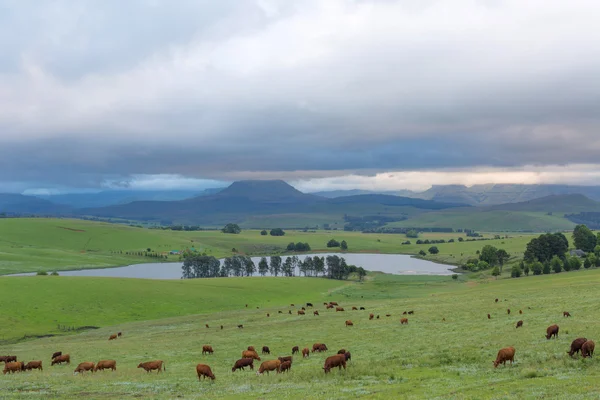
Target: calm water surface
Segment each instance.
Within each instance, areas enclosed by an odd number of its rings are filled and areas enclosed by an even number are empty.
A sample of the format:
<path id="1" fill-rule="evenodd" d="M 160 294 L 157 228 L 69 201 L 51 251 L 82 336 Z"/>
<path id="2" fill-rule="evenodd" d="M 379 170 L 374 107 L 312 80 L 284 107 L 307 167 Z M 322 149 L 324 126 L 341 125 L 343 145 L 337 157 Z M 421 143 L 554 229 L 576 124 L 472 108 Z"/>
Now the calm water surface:
<path id="1" fill-rule="evenodd" d="M 367 270 L 400 275 L 404 274 L 417 275 L 450 275 L 454 272 L 449 270 L 452 266 L 414 258 L 408 255 L 390 254 L 319 253 L 321 254 L 312 254 L 300 255 L 298 259 L 303 260 L 308 256 L 315 256 L 326 257 L 330 255 L 337 255 L 344 258 L 349 265 L 361 266 Z M 182 262 L 174 262 L 170 263 L 155 263 L 137 264 L 128 266 L 102 269 L 92 269 L 68 271 L 59 271 L 60 276 L 81 276 L 104 277 L 160 279 L 181 279 Z M 252 257 L 256 266 L 262 257 Z M 15 274 L 21 276 L 35 274 Z M 286 256 L 281 256 L 284 261 Z"/>

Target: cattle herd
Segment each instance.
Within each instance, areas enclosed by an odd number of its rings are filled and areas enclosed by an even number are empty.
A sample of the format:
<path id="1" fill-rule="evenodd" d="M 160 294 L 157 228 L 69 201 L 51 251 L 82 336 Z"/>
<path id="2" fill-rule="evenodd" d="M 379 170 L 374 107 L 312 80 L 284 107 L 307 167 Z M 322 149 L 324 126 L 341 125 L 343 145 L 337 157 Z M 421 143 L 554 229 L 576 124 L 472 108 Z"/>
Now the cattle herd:
<path id="1" fill-rule="evenodd" d="M 299 346 L 292 346 L 292 355 L 265 361 L 261 363 L 256 374 L 260 375 L 266 372 L 284 373 L 291 370 L 293 355 L 300 353 Z M 16 356 L 0 356 L 0 361 L 5 363 L 3 374 L 12 373 L 37 369 L 43 372 L 42 361 L 38 360 L 28 362 L 18 361 Z M 577 353 L 581 352 L 582 358 L 593 357 L 595 342 L 584 337 L 579 337 L 572 341 L 568 354 L 572 357 Z M 247 367 L 254 371 L 254 360 L 261 361 L 260 357 L 253 346 L 248 346 L 241 354 L 241 358 L 234 362 L 232 372 L 243 370 Z M 347 362 L 351 360 L 351 353 L 342 348 L 337 354 L 326 358 L 322 369 L 328 374 L 332 368 L 346 369 Z M 80 362 L 75 369 L 73 374 L 109 369 L 116 372 L 116 360 L 103 360 L 96 362 Z M 501 364 L 506 365 L 507 360 L 513 363 L 516 351 L 514 347 L 507 347 L 499 350 L 495 361 L 493 361 L 494 368 Z M 159 373 L 166 370 L 166 366 L 163 360 L 157 360 L 139 363 L 137 367 L 149 372 L 156 370 Z M 209 365 L 199 363 L 196 367 L 196 373 L 199 380 L 208 378 L 214 381 L 215 377 Z M 302 358 L 310 357 L 310 353 L 320 353 L 328 351 L 328 347 L 322 343 L 316 343 L 312 345 L 312 350 L 306 347 L 301 350 Z M 51 359 L 51 366 L 71 363 L 71 356 L 58 351 L 53 353 Z M 558 338 L 559 326 L 555 324 L 547 327 L 545 338 Z M 337 313 L 345 310 L 336 302 L 323 303 L 328 310 L 334 308 Z M 202 349 L 202 355 L 210 355 L 214 353 L 213 347 L 205 344 Z M 270 355 L 271 351 L 268 346 L 262 346 L 262 355 Z M 123 335 L 119 333 L 110 335 L 109 340 L 115 340 Z M 401 325 L 408 324 L 408 319 L 403 316 L 400 320 Z M 297 313 L 304 316 L 306 308 L 302 307 Z M 345 326 L 354 326 L 351 320 L 345 320 Z M 517 322 L 516 328 L 523 327 L 523 319 Z M 415 311 L 404 311 L 402 315 L 413 315 Z M 564 311 L 563 317 L 571 317 L 570 312 Z M 373 320 L 375 315 L 370 312 L 368 320 Z M 307 307 L 313 307 L 312 303 L 306 303 Z M 318 316 L 318 311 L 314 310 L 313 315 Z M 487 318 L 491 320 L 491 315 L 487 313 Z M 358 310 L 356 306 L 351 310 Z M 499 299 L 494 299 L 497 304 Z M 521 309 L 518 314 L 523 314 Z M 360 310 L 366 310 L 363 306 Z M 509 308 L 506 314 L 510 314 Z M 392 314 L 386 314 L 387 318 Z M 379 314 L 375 317 L 379 320 Z M 239 329 L 244 325 L 238 325 Z M 209 328 L 208 323 L 205 328 Z"/>

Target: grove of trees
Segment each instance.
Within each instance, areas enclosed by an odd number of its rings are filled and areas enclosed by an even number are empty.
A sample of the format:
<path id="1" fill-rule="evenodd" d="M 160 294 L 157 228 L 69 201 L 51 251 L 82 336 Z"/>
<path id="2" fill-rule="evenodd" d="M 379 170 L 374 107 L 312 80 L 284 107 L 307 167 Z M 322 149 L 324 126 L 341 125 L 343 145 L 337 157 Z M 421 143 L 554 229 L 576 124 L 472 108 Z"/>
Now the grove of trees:
<path id="1" fill-rule="evenodd" d="M 241 228 L 236 224 L 232 223 L 228 223 L 223 227 L 221 231 L 224 233 L 233 234 L 238 234 L 241 232 Z"/>

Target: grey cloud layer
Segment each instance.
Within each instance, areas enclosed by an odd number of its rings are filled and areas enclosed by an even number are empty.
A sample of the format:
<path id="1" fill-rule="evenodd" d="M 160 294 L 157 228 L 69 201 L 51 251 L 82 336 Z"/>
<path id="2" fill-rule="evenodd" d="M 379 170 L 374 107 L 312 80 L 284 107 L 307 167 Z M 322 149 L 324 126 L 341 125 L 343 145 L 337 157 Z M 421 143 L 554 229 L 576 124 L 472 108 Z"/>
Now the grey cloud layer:
<path id="1" fill-rule="evenodd" d="M 304 177 L 336 175 L 341 171 L 413 170 L 481 166 L 507 166 L 596 163 L 600 142 L 600 51 L 596 16 L 600 8 L 595 2 L 578 0 L 436 1 L 267 0 L 247 1 L 99 1 L 3 2 L 0 6 L 0 44 L 4 50 L 0 62 L 0 181 L 31 181 L 83 186 L 99 184 L 108 176 L 127 176 L 133 174 L 177 174 L 193 177 L 224 179 L 246 175 L 285 176 L 298 169 Z"/>

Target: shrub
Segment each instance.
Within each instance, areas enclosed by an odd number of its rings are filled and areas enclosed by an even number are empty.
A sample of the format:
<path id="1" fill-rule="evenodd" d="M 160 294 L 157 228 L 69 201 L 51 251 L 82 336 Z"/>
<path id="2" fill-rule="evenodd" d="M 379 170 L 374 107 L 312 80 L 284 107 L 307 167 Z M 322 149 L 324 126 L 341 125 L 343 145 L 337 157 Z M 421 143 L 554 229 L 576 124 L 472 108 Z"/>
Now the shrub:
<path id="1" fill-rule="evenodd" d="M 229 223 L 222 228 L 222 232 L 224 233 L 233 234 L 239 234 L 241 231 L 240 227 L 237 224 Z"/>
<path id="2" fill-rule="evenodd" d="M 534 275 L 540 275 L 542 274 L 543 266 L 541 262 L 537 261 L 533 263 L 531 267 L 532 270 Z"/>
<path id="3" fill-rule="evenodd" d="M 270 234 L 272 236 L 284 236 L 285 234 L 285 232 L 280 228 L 273 228 L 275 229 L 271 229 Z"/>
<path id="4" fill-rule="evenodd" d="M 550 274 L 551 272 L 551 267 L 550 262 L 546 261 L 547 262 L 543 263 L 543 270 L 542 268 L 543 274 Z"/>
<path id="5" fill-rule="evenodd" d="M 341 250 L 347 250 L 348 248 L 347 242 L 345 240 L 342 240 L 341 244 L 340 242 L 340 246 Z"/>
<path id="6" fill-rule="evenodd" d="M 430 254 L 437 254 L 439 253 L 439 249 L 435 246 L 433 246 L 428 249 L 428 250 Z"/>
<path id="7" fill-rule="evenodd" d="M 457 280 L 458 278 L 458 274 L 453 274 L 452 277 L 453 280 Z"/>
<path id="8" fill-rule="evenodd" d="M 581 262 L 579 258 L 577 257 L 570 257 L 569 259 L 569 263 L 572 270 L 579 270 L 581 267 Z"/>
<path id="9" fill-rule="evenodd" d="M 335 240 L 336 239 L 330 239 L 332 240 L 328 241 L 327 246 L 329 248 L 336 247 L 340 247 L 340 243 Z"/>
<path id="10" fill-rule="evenodd" d="M 263 230 L 259 233 L 263 236 L 266 236 L 268 234 L 266 230 Z"/>
<path id="11" fill-rule="evenodd" d="M 56 271 L 54 271 L 49 275 L 54 276 L 59 276 L 59 273 Z"/>
<path id="12" fill-rule="evenodd" d="M 419 255 L 423 256 L 427 256 L 426 255 L 425 251 L 421 250 L 419 251 Z"/>
<path id="13" fill-rule="evenodd" d="M 563 263 L 561 259 L 558 256 L 554 255 L 550 262 L 552 270 L 556 273 L 560 273 L 562 271 Z"/>
<path id="14" fill-rule="evenodd" d="M 49 274 L 45 271 L 38 271 L 36 275 L 41 276 L 46 276 Z"/>
<path id="15" fill-rule="evenodd" d="M 492 275 L 497 277 L 498 276 L 500 275 L 500 270 L 498 266 L 495 266 L 492 271 Z"/>
<path id="16" fill-rule="evenodd" d="M 521 277 L 521 269 L 520 267 L 515 265 L 515 266 L 512 267 L 511 273 L 511 277 L 513 278 L 517 278 Z"/>

